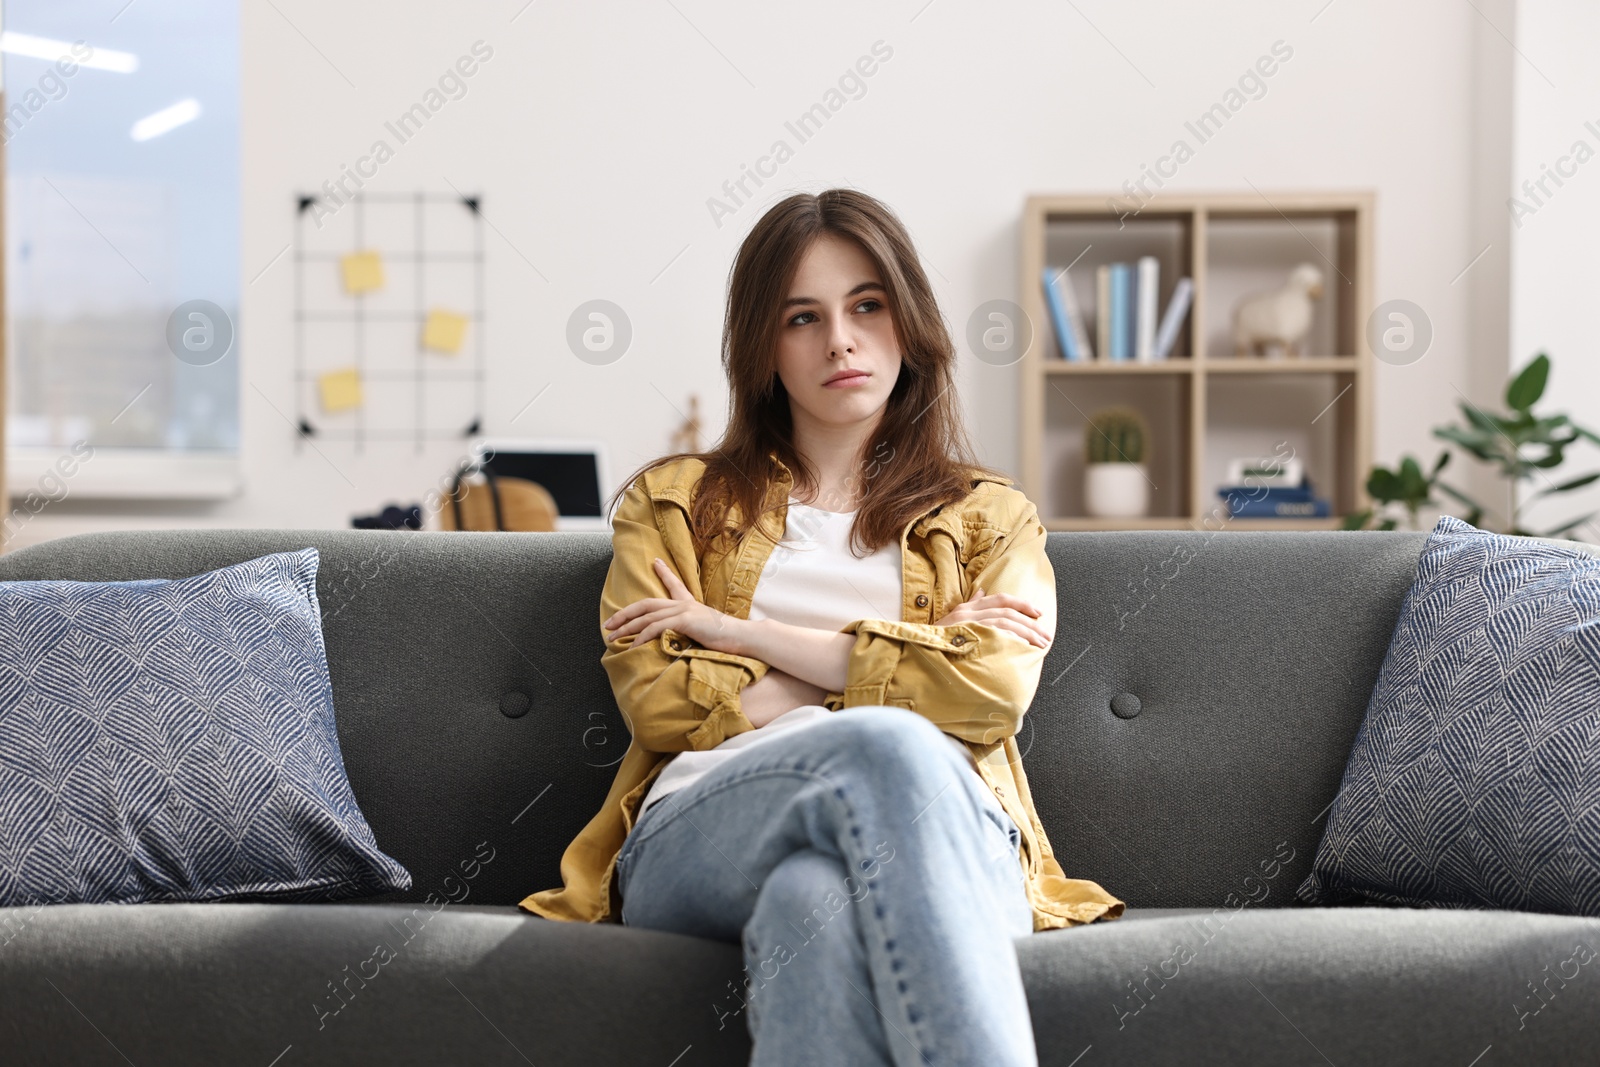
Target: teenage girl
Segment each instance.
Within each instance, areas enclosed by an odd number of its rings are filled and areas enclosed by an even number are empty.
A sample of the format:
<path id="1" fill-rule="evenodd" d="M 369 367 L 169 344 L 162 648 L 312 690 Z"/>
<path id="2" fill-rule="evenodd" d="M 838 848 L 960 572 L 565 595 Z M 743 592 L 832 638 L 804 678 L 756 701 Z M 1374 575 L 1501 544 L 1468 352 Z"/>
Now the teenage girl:
<path id="1" fill-rule="evenodd" d="M 662 457 L 625 482 L 601 608 L 607 672 L 634 739 L 603 809 L 563 857 L 564 888 L 532 894 L 522 906 L 553 918 L 615 921 L 742 944 L 745 982 L 719 1008 L 725 1023 L 743 1013 L 757 1065 L 1037 1064 L 1030 1019 L 1012 940 L 1042 929 L 1120 916 L 1123 903 L 1092 882 L 1064 877 L 1037 822 L 1015 739 L 1055 631 L 1055 583 L 1036 509 L 1005 477 L 974 462 L 953 392 L 955 351 L 907 233 L 888 207 L 857 191 L 794 195 L 771 208 L 741 245 L 731 274 L 722 348 L 732 416 L 721 442 L 707 452 Z"/>

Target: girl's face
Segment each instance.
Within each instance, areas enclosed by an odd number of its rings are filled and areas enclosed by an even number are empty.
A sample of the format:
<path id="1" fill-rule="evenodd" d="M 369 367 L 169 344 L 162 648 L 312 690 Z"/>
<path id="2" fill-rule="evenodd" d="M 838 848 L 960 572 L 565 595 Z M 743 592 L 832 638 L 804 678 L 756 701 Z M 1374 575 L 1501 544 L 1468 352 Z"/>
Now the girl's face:
<path id="1" fill-rule="evenodd" d="M 805 419 L 832 427 L 843 427 L 877 420 L 885 407 L 902 365 L 896 329 L 886 299 L 887 295 L 873 261 L 855 241 L 826 233 L 816 238 L 804 254 L 780 312 L 782 319 L 777 348 L 778 375 L 789 395 L 796 427 Z"/>

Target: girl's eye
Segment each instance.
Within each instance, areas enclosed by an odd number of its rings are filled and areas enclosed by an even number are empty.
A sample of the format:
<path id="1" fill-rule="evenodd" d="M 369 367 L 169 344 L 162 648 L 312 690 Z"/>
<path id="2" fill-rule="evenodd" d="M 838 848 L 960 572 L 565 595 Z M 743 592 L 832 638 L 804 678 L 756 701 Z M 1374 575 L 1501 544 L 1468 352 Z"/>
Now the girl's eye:
<path id="1" fill-rule="evenodd" d="M 814 312 L 800 312 L 789 320 L 789 325 L 801 325 L 808 324 L 804 321 L 808 316 L 815 318 Z"/>
<path id="2" fill-rule="evenodd" d="M 883 306 L 881 302 L 875 299 L 867 299 L 857 305 L 857 310 L 860 311 L 864 310 L 868 312 L 875 311 L 879 309 Z"/>

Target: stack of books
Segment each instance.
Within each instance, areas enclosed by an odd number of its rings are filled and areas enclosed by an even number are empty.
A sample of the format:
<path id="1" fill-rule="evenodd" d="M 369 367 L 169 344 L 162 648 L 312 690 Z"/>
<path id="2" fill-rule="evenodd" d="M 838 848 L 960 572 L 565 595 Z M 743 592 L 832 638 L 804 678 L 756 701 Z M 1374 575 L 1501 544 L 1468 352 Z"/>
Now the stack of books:
<path id="1" fill-rule="evenodd" d="M 1309 478 L 1305 476 L 1302 461 L 1291 454 L 1264 459 L 1236 458 L 1229 461 L 1226 473 L 1227 484 L 1218 487 L 1218 494 L 1228 507 L 1230 518 L 1321 518 L 1330 515 L 1330 502 L 1315 495 Z"/>
<path id="2" fill-rule="evenodd" d="M 1329 500 L 1315 495 L 1309 478 L 1302 476 L 1298 484 L 1290 486 L 1250 485 L 1228 485 L 1219 487 L 1218 494 L 1227 505 L 1230 517 L 1237 518 L 1323 518 L 1331 514 Z"/>
<path id="3" fill-rule="evenodd" d="M 1147 362 L 1168 359 L 1194 296 L 1191 278 L 1180 277 L 1158 323 L 1159 261 L 1153 256 L 1144 256 L 1135 263 L 1118 262 L 1097 268 L 1095 342 L 1091 344 L 1087 324 L 1066 268 L 1045 267 L 1042 280 L 1062 358 L 1071 361 L 1095 360 Z"/>

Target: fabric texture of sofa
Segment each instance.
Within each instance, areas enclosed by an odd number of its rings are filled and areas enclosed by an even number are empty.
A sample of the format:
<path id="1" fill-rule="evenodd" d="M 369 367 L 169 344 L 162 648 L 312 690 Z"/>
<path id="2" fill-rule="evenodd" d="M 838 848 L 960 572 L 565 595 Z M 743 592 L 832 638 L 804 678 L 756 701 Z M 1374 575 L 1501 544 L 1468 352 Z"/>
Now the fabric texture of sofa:
<path id="1" fill-rule="evenodd" d="M 598 600 L 611 550 L 604 533 L 481 534 L 359 531 L 194 531 L 81 535 L 0 557 L 0 580 L 177 578 L 308 545 L 321 551 L 319 586 L 340 743 L 352 788 L 381 848 L 412 872 L 410 891 L 342 903 L 53 905 L 0 909 L 0 1060 L 8 1064 L 593 1064 L 656 1067 L 746 1063 L 751 1047 L 733 995 L 744 970 L 739 946 L 625 927 L 547 922 L 514 906 L 532 890 L 558 885 L 560 853 L 601 804 L 628 739 L 599 662 Z M 1297 905 L 1294 890 L 1307 874 L 1426 535 L 1418 532 L 1178 532 L 1052 533 L 1049 549 L 1059 585 L 1060 624 L 1020 741 L 1040 816 L 1066 873 L 1094 879 L 1129 902 L 1122 919 L 1033 935 L 1017 942 L 1042 1064 L 1393 1063 L 1446 1065 L 1593 1062 L 1600 1032 L 1600 919 L 1501 911 Z"/>

